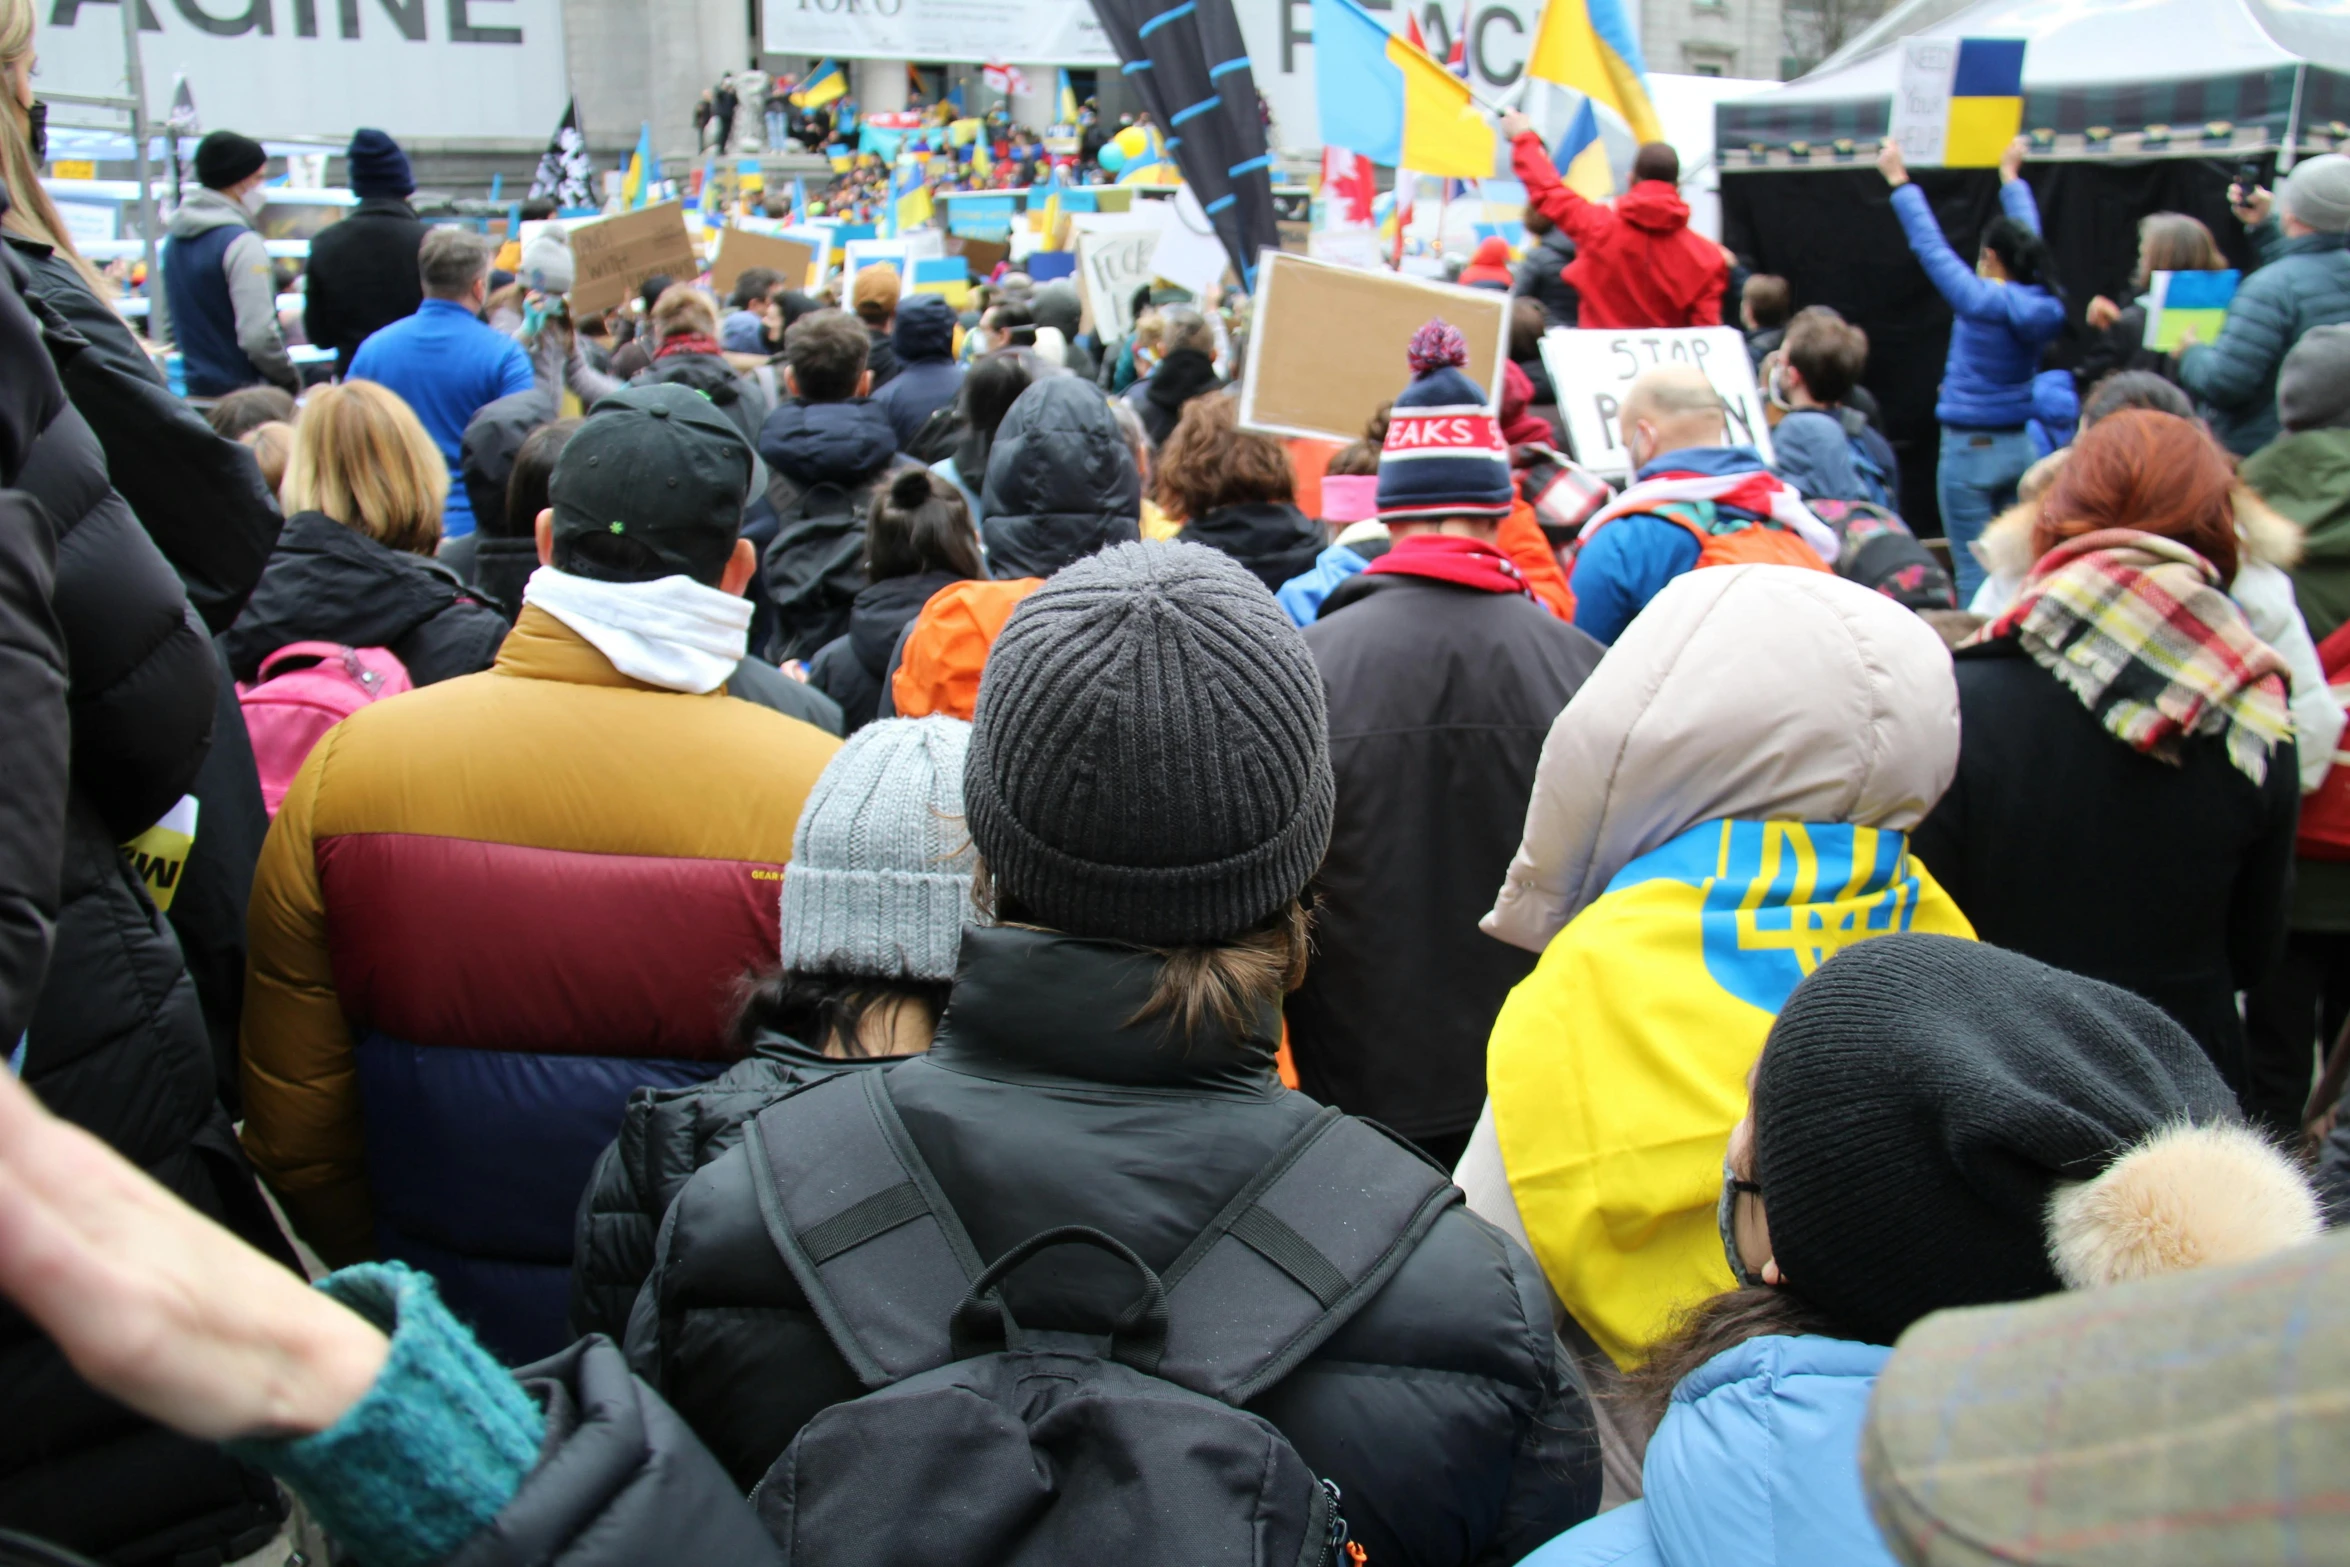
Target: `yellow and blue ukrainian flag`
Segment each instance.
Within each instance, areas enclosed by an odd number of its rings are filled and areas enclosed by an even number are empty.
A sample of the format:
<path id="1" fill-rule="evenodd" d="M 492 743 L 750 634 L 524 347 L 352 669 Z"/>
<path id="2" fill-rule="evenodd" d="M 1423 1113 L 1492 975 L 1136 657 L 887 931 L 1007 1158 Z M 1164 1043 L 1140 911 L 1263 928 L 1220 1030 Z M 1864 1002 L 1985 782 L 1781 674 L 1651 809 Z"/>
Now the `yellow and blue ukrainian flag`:
<path id="1" fill-rule="evenodd" d="M 1495 173 L 1496 143 L 1493 129 L 1474 104 L 1468 85 L 1425 52 L 1391 34 L 1354 0 L 1313 0 L 1316 84 L 1322 143 L 1343 147 L 1390 167 L 1405 166 L 1421 173 L 1471 179 L 1489 178 Z"/>
<path id="2" fill-rule="evenodd" d="M 787 95 L 787 102 L 796 108 L 807 109 L 821 106 L 844 96 L 848 90 L 846 73 L 836 61 L 826 60 L 814 70 L 800 86 Z"/>
<path id="3" fill-rule="evenodd" d="M 1623 120 L 1640 142 L 1662 141 L 1665 135 L 1647 90 L 1645 64 L 1639 47 L 1636 17 L 1621 0 L 1548 0 L 1538 25 L 1525 69 L 1529 76 L 1573 89 Z"/>
<path id="4" fill-rule="evenodd" d="M 1616 194 L 1614 177 L 1591 98 L 1585 94 L 1553 152 L 1554 165 L 1566 185 L 1588 200 L 1602 201 Z"/>
<path id="5" fill-rule="evenodd" d="M 1073 126 L 1079 122 L 1080 109 L 1068 70 L 1062 67 L 1057 74 L 1057 124 Z"/>
<path id="6" fill-rule="evenodd" d="M 1801 979 L 1843 948 L 1883 934 L 1912 930 L 1973 939 L 1972 926 L 1893 829 L 1773 820 L 1721 820 L 1694 827 L 1625 867 L 1549 944 L 1533 973 L 1506 998 L 1487 1049 L 1488 1093 L 1511 1189 L 1537 1259 L 1569 1312 L 1620 1366 L 1636 1364 L 1683 1309 L 1733 1287 L 1715 1220 L 1729 1133 L 1746 1109 L 1746 1081 L 1775 1017 Z"/>
<path id="7" fill-rule="evenodd" d="M 1944 167 L 1994 167 L 2021 128 L 2023 111 L 2021 80 L 2026 44 L 2023 39 L 1961 38 L 1951 87 L 1943 163 Z"/>
<path id="8" fill-rule="evenodd" d="M 649 121 L 640 125 L 640 141 L 632 153 L 622 184 L 622 204 L 625 209 L 636 209 L 647 205 L 652 188 L 662 179 L 661 167 L 651 141 Z"/>

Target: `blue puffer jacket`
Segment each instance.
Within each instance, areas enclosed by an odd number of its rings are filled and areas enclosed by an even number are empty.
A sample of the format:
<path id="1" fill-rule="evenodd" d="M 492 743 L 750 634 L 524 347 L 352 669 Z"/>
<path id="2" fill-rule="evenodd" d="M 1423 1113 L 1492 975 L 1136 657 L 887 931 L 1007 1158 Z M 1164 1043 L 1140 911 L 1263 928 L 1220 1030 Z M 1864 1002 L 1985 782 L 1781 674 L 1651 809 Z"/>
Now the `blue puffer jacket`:
<path id="1" fill-rule="evenodd" d="M 2187 348 L 2180 358 L 2178 380 L 2204 404 L 2215 433 L 2237 455 L 2249 455 L 2277 436 L 2276 380 L 2283 356 L 2312 327 L 2350 321 L 2350 234 L 2305 235 L 2283 243 L 2274 258 L 2247 277 L 2232 302 L 2216 342 Z"/>
<path id="2" fill-rule="evenodd" d="M 1923 192 L 1913 182 L 1894 189 L 1892 204 L 1914 254 L 1956 316 L 1935 416 L 1942 424 L 1991 429 L 2021 429 L 2033 415 L 2032 386 L 2042 346 L 2061 332 L 2065 318 L 2063 302 L 2041 286 L 1991 282 L 1978 276 L 1950 247 Z M 2001 202 L 2005 215 L 2037 234 L 2041 228 L 2029 183 L 2020 179 L 2002 185 Z"/>
<path id="3" fill-rule="evenodd" d="M 1893 1561 L 1869 1515 L 1861 1484 L 1857 1450 L 1871 1391 L 1890 1349 L 1837 1339 L 1776 1336 L 1758 1337 L 1716 1356 L 1681 1382 L 1648 1448 L 1643 1470 L 1645 1497 L 1562 1534 L 1524 1560 L 1523 1567 L 1713 1567 L 1736 1561 L 1754 1567 L 1892 1567 Z"/>

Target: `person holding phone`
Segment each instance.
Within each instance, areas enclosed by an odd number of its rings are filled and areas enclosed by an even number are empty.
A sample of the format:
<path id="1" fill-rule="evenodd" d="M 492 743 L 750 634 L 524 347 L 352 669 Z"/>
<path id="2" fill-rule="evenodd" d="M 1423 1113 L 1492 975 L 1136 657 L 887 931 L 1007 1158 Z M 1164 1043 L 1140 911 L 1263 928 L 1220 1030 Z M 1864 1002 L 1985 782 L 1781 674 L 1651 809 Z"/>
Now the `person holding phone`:
<path id="1" fill-rule="evenodd" d="M 2198 400 L 2217 437 L 2235 454 L 2248 457 L 2279 434 L 2276 400 L 2278 370 L 2286 354 L 2313 327 L 2350 322 L 2350 157 L 2331 153 L 2299 162 L 2274 193 L 2238 182 L 2229 189 L 2232 207 L 2251 232 L 2263 262 L 2238 289 L 2218 338 L 2210 344 L 2189 344 L 2178 357 L 2178 380 Z"/>

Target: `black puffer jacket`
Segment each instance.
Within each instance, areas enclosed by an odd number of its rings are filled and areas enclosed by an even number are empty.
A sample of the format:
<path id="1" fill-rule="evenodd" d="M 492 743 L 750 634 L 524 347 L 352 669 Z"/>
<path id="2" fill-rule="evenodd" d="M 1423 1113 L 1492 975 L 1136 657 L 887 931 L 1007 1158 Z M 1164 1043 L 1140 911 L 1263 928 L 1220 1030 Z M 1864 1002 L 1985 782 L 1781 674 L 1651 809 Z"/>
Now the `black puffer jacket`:
<path id="1" fill-rule="evenodd" d="M 54 606 L 71 667 L 71 782 L 57 883 L 58 915 L 50 969 L 26 1031 L 22 1076 L 54 1111 L 88 1128 L 186 1201 L 276 1255 L 283 1253 L 221 1107 L 207 1025 L 178 943 L 117 844 L 149 826 L 197 782 L 213 742 L 219 695 L 218 662 L 178 576 L 109 481 L 106 458 L 90 426 L 72 405 L 58 410 L 34 443 L 17 481 L 58 527 Z M 0 1311 L 0 1405 L 18 1416 L 0 1436 L 0 1524 L 124 1561 L 247 1554 L 265 1542 L 281 1515 L 274 1487 L 261 1475 L 136 1416 L 84 1384 L 20 1314 Z M 90 344 L 35 300 L 49 357 L 73 386 L 72 360 Z"/>
<path id="2" fill-rule="evenodd" d="M 932 572 L 874 582 L 859 592 L 852 607 L 848 631 L 823 647 L 809 663 L 809 683 L 839 702 L 848 733 L 875 720 L 889 661 L 901 634 L 935 592 L 960 578 L 945 572 Z"/>
<path id="3" fill-rule="evenodd" d="M 47 514 L 28 495 L 0 489 L 0 709 L 9 724 L 9 789 L 0 799 L 0 1040 L 20 1037 L 41 990 L 54 940 L 68 782 L 68 735 L 66 649 L 53 609 L 55 533 Z M 0 327 L 0 341 L 13 351 L 16 342 Z"/>
<path id="4" fill-rule="evenodd" d="M 1280 1087 L 1272 1067 L 1280 1019 L 1268 1006 L 1244 1035 L 1210 1031 L 1177 1048 L 1160 1023 L 1125 1027 L 1149 995 L 1158 960 L 1133 949 L 1023 929 L 968 928 L 950 1008 L 929 1054 L 886 1068 L 889 1092 L 913 1140 L 985 1259 L 1053 1225 L 1090 1224 L 1118 1238 L 1162 1271 L 1319 1107 Z M 1314 1355 L 1248 1407 L 1280 1428 L 1313 1469 L 1340 1485 L 1353 1535 L 1381 1567 L 1513 1561 L 1596 1508 L 1597 1454 L 1586 1397 L 1558 1353 L 1537 1265 L 1492 1227 L 1456 1207 L 1442 1215 L 1389 1282 Z M 629 1333 L 629 1355 L 745 1488 L 757 1481 L 797 1430 L 823 1407 L 861 1393 L 768 1239 L 740 1146 L 698 1172 L 672 1205 Z M 1007 1305 L 1026 1329 L 1083 1329 L 1126 1304 L 1132 1283 L 1111 1260 L 1070 1248 L 1044 1255 L 1006 1282 Z"/>
<path id="5" fill-rule="evenodd" d="M 1233 557 L 1272 590 L 1310 569 L 1327 543 L 1320 527 L 1295 506 L 1285 502 L 1248 502 L 1222 507 L 1186 524 L 1177 536 L 1178 541 L 1206 545 Z"/>
<path id="6" fill-rule="evenodd" d="M 1155 449 L 1165 444 L 1178 425 L 1184 406 L 1194 398 L 1217 391 L 1224 384 L 1216 375 L 1212 358 L 1199 350 L 1181 349 L 1165 355 L 1149 377 L 1128 390 L 1125 397 L 1134 406 Z"/>
<path id="7" fill-rule="evenodd" d="M 1048 577 L 1064 566 L 1115 544 L 1139 539 L 1140 485 L 1133 454 L 1101 391 L 1071 376 L 1052 376 L 1030 385 L 1011 406 L 993 439 L 983 493 L 983 532 L 991 575 L 996 578 Z"/>
<path id="8" fill-rule="evenodd" d="M 250 683 L 263 659 L 288 644 L 307 640 L 386 648 L 402 660 L 414 684 L 421 686 L 490 668 L 508 629 L 503 615 L 469 591 L 453 572 L 438 562 L 392 549 L 320 513 L 306 512 L 291 518 L 247 609 L 222 640 L 237 680 Z"/>
<path id="9" fill-rule="evenodd" d="M 767 500 L 777 521 L 775 534 L 763 552 L 762 578 L 777 617 L 772 651 L 777 658 L 807 659 L 848 629 L 851 605 L 866 583 L 864 557 L 866 521 L 875 491 L 900 465 L 895 431 L 882 408 L 862 398 L 828 404 L 789 400 L 773 411 L 758 434 L 757 451 L 770 470 Z"/>
<path id="10" fill-rule="evenodd" d="M 599 1333 L 623 1341 L 633 1306 L 652 1267 L 660 1221 L 692 1175 L 740 1142 L 742 1125 L 792 1088 L 838 1072 L 890 1064 L 904 1057 L 834 1059 L 779 1033 L 767 1030 L 755 1041 L 753 1053 L 708 1083 L 668 1089 L 639 1088 L 631 1093 L 619 1134 L 597 1161 L 581 1202 L 576 1227 L 570 1327 L 578 1336 Z"/>

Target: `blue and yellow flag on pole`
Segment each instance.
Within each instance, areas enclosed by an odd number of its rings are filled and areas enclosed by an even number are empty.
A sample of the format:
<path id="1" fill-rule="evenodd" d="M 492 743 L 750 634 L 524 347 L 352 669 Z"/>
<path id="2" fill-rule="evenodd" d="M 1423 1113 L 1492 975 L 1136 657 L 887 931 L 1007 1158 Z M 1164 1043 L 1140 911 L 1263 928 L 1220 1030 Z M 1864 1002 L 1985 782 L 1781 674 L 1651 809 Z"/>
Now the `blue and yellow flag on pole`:
<path id="1" fill-rule="evenodd" d="M 1665 140 L 1663 130 L 1647 90 L 1645 65 L 1638 42 L 1637 15 L 1620 0 L 1547 0 L 1525 67 L 1527 75 L 1571 88 L 1622 119 L 1641 143 Z"/>
<path id="2" fill-rule="evenodd" d="M 1554 165 L 1566 185 L 1589 201 L 1602 201 L 1616 194 L 1614 176 L 1590 97 L 1584 95 L 1553 153 Z"/>
<path id="3" fill-rule="evenodd" d="M 1056 103 L 1057 123 L 1074 126 L 1079 122 L 1080 109 L 1068 69 L 1062 68 L 1057 71 L 1057 88 Z"/>
<path id="4" fill-rule="evenodd" d="M 1418 172 L 1472 179 L 1492 178 L 1497 164 L 1495 131 L 1475 105 L 1467 83 L 1404 38 L 1394 36 L 1354 0 L 1313 0 L 1316 86 L 1322 143 L 1346 148 L 1390 167 L 1408 167 Z"/>
<path id="5" fill-rule="evenodd" d="M 818 107 L 843 97 L 848 89 L 846 73 L 836 61 L 826 60 L 812 71 L 802 84 L 787 95 L 787 101 L 792 107 L 803 109 Z"/>
<path id="6" fill-rule="evenodd" d="M 1746 1080 L 1778 1012 L 1801 979 L 1843 948 L 1880 935 L 1911 930 L 1973 939 L 1973 928 L 1896 831 L 1842 824 L 1725 820 L 1696 826 L 1628 865 L 1550 942 L 1534 971 L 1505 1001 L 1487 1049 L 1488 1088 L 1500 1149 L 1532 1249 L 1567 1310 L 1621 1367 L 1637 1363 L 1683 1309 L 1733 1287 L 1715 1216 L 1729 1134 L 1746 1107 Z"/>
<path id="7" fill-rule="evenodd" d="M 641 124 L 639 142 L 630 159 L 622 184 L 622 206 L 631 210 L 647 206 L 652 189 L 662 178 L 660 163 L 651 143 L 649 122 Z"/>

